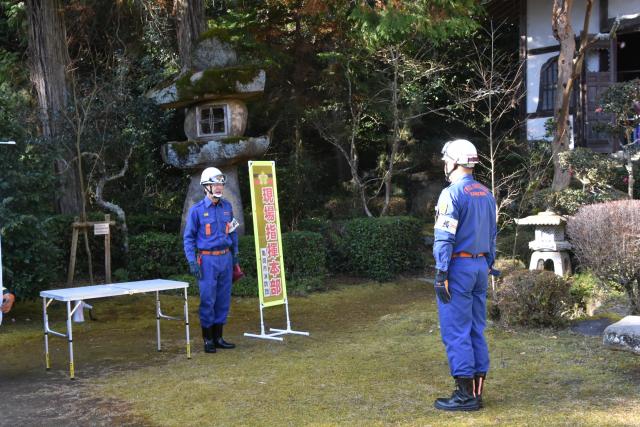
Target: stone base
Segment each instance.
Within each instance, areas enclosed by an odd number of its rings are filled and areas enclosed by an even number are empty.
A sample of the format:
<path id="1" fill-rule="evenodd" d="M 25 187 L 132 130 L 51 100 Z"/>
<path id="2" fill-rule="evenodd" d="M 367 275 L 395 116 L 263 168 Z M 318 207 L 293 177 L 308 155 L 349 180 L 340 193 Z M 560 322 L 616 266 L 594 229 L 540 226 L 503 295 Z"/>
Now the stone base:
<path id="1" fill-rule="evenodd" d="M 532 253 L 529 270 L 545 270 L 545 264 L 553 263 L 553 270 L 556 275 L 563 276 L 571 274 L 571 264 L 569 254 L 564 251 L 536 251 Z"/>
<path id="2" fill-rule="evenodd" d="M 640 316 L 626 316 L 621 320 L 607 327 L 604 332 L 603 339 L 603 344 L 611 349 L 628 351 L 640 355 Z"/>

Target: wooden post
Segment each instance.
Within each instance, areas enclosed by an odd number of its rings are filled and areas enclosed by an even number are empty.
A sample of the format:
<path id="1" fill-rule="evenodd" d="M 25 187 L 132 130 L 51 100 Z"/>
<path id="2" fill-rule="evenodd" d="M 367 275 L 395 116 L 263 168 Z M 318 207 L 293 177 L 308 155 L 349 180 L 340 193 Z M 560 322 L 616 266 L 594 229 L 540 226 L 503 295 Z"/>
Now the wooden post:
<path id="1" fill-rule="evenodd" d="M 78 237 L 78 229 L 75 225 L 79 219 L 76 217 L 72 226 L 72 238 L 69 264 L 67 282 L 67 286 L 69 287 L 72 285 L 74 276 L 75 268 L 77 247 Z"/>
<path id="2" fill-rule="evenodd" d="M 110 227 L 109 232 L 104 236 L 105 252 L 105 283 L 111 283 L 111 266 L 110 237 Z M 110 215 L 105 213 L 105 222 L 110 225 L 111 221 L 110 220 Z"/>
<path id="3" fill-rule="evenodd" d="M 104 228 L 97 234 L 104 234 L 105 252 L 105 283 L 111 283 L 111 251 L 110 246 L 111 242 L 110 235 L 110 226 L 114 226 L 116 223 L 110 220 L 110 215 L 106 213 L 104 222 L 98 222 L 86 221 L 82 222 L 76 217 L 72 226 L 72 237 L 67 284 L 68 288 L 72 286 L 75 272 L 75 267 L 77 255 L 77 249 L 79 233 L 83 233 L 89 264 L 89 274 L 91 283 L 94 282 L 89 243 L 89 232 L 96 224 L 107 225 L 106 234 Z"/>

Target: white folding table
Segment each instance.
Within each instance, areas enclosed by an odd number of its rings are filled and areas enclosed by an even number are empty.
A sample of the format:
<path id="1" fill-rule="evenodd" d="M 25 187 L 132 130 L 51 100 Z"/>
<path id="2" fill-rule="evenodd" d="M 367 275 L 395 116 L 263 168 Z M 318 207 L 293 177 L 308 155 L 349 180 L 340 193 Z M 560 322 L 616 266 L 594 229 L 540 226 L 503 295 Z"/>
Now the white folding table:
<path id="1" fill-rule="evenodd" d="M 67 338 L 69 347 L 69 370 L 71 380 L 75 377 L 74 367 L 72 321 L 73 314 L 76 310 L 81 309 L 83 300 L 151 292 L 155 292 L 156 296 L 157 350 L 161 352 L 160 319 L 175 320 L 185 320 L 187 358 L 191 359 L 190 348 L 187 289 L 189 284 L 184 282 L 160 279 L 149 280 L 118 283 L 42 291 L 40 295 L 43 299 L 43 313 L 46 369 L 50 369 L 49 347 L 48 340 L 49 334 Z M 161 312 L 159 292 L 174 289 L 184 289 L 184 317 L 174 317 L 165 315 Z M 67 333 L 56 332 L 49 327 L 47 308 L 54 301 L 66 302 L 67 314 Z"/>

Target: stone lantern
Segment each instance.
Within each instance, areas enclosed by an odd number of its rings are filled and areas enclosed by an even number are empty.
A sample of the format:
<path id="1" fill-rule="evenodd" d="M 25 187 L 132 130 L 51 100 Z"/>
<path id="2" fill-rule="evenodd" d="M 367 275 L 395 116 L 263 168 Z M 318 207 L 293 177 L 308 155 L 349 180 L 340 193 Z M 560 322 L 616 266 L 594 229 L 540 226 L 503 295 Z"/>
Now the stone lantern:
<path id="1" fill-rule="evenodd" d="M 191 179 L 183 209 L 182 222 L 183 228 L 190 206 L 203 197 L 203 191 L 199 183 L 202 170 L 212 166 L 219 168 L 227 177 L 224 196 L 232 205 L 235 217 L 240 222 L 239 233 L 244 235 L 244 218 L 237 172 L 237 164 L 261 156 L 269 146 L 269 136 L 245 137 L 244 133 L 247 125 L 248 111 L 245 101 L 263 93 L 266 79 L 265 71 L 254 65 L 241 64 L 232 46 L 213 37 L 200 41 L 194 52 L 193 67 L 190 71 L 181 74 L 165 86 L 150 91 L 147 96 L 163 108 L 185 108 L 184 130 L 187 140 L 169 142 L 163 145 L 161 153 L 165 164 L 190 171 Z"/>
<path id="2" fill-rule="evenodd" d="M 533 216 L 515 220 L 518 225 L 531 225 L 535 226 L 535 239 L 529 243 L 529 248 L 534 251 L 531 257 L 529 270 L 544 269 L 553 270 L 557 275 L 562 276 L 571 274 L 571 264 L 568 251 L 571 247 L 570 243 L 565 240 L 565 229 L 566 219 L 562 216 L 550 211 L 546 211 Z"/>

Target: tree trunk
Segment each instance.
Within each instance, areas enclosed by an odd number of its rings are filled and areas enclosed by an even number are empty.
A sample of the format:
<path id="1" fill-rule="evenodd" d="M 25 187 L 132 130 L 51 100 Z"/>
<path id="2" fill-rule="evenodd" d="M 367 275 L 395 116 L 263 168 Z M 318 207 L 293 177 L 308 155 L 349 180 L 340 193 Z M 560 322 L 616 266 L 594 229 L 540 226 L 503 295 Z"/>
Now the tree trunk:
<path id="1" fill-rule="evenodd" d="M 554 36 L 560 44 L 560 52 L 558 58 L 558 76 L 555 103 L 555 126 L 552 145 L 552 157 L 554 168 L 554 173 L 552 185 L 552 190 L 559 191 L 567 187 L 570 181 L 569 171 L 562 168 L 560 164 L 559 155 L 569 149 L 570 131 L 568 118 L 571 89 L 569 84 L 573 71 L 573 60 L 575 53 L 575 35 L 571 23 L 571 11 L 574 0 L 554 0 L 553 11 L 553 20 L 552 24 Z"/>
<path id="2" fill-rule="evenodd" d="M 392 183 L 392 178 L 395 171 L 394 169 L 396 157 L 399 149 L 400 141 L 400 119 L 399 104 L 400 100 L 399 87 L 399 74 L 400 48 L 391 48 L 390 55 L 393 71 L 393 77 L 390 83 L 391 97 L 391 105 L 393 121 L 393 125 L 391 142 L 391 146 L 389 152 L 388 169 L 383 178 L 385 190 L 384 203 L 381 211 L 380 216 L 385 216 L 388 211 L 393 188 Z"/>
<path id="3" fill-rule="evenodd" d="M 30 75 L 31 80 L 37 94 L 42 137 L 49 140 L 59 135 L 61 129 L 62 115 L 68 100 L 67 77 L 67 67 L 70 62 L 66 41 L 66 32 L 62 7 L 60 0 L 25 0 L 27 14 Z M 76 171 L 70 164 L 73 154 L 69 152 L 63 154 L 63 158 L 54 160 L 54 168 L 60 179 L 60 190 L 56 202 L 58 211 L 62 213 L 78 213 L 80 209 L 80 195 L 78 191 Z"/>
<path id="4" fill-rule="evenodd" d="M 581 35 L 581 46 L 576 56 L 575 34 L 571 24 L 571 15 L 573 0 L 554 0 L 552 15 L 552 26 L 554 37 L 560 44 L 560 50 L 558 58 L 558 77 L 556 95 L 554 104 L 555 112 L 555 126 L 552 145 L 552 158 L 554 166 L 554 175 L 552 185 L 552 191 L 559 191 L 569 186 L 571 176 L 568 170 L 564 170 L 560 164 L 559 157 L 561 153 L 569 149 L 570 137 L 569 114 L 570 102 L 574 83 L 581 72 L 588 41 L 588 26 L 594 0 L 587 0 L 583 29 Z"/>
<path id="5" fill-rule="evenodd" d="M 192 62 L 192 55 L 196 41 L 200 35 L 206 28 L 205 24 L 203 2 L 202 0 L 174 0 L 174 11 L 176 15 L 177 23 L 177 41 L 182 73 L 191 68 Z"/>

